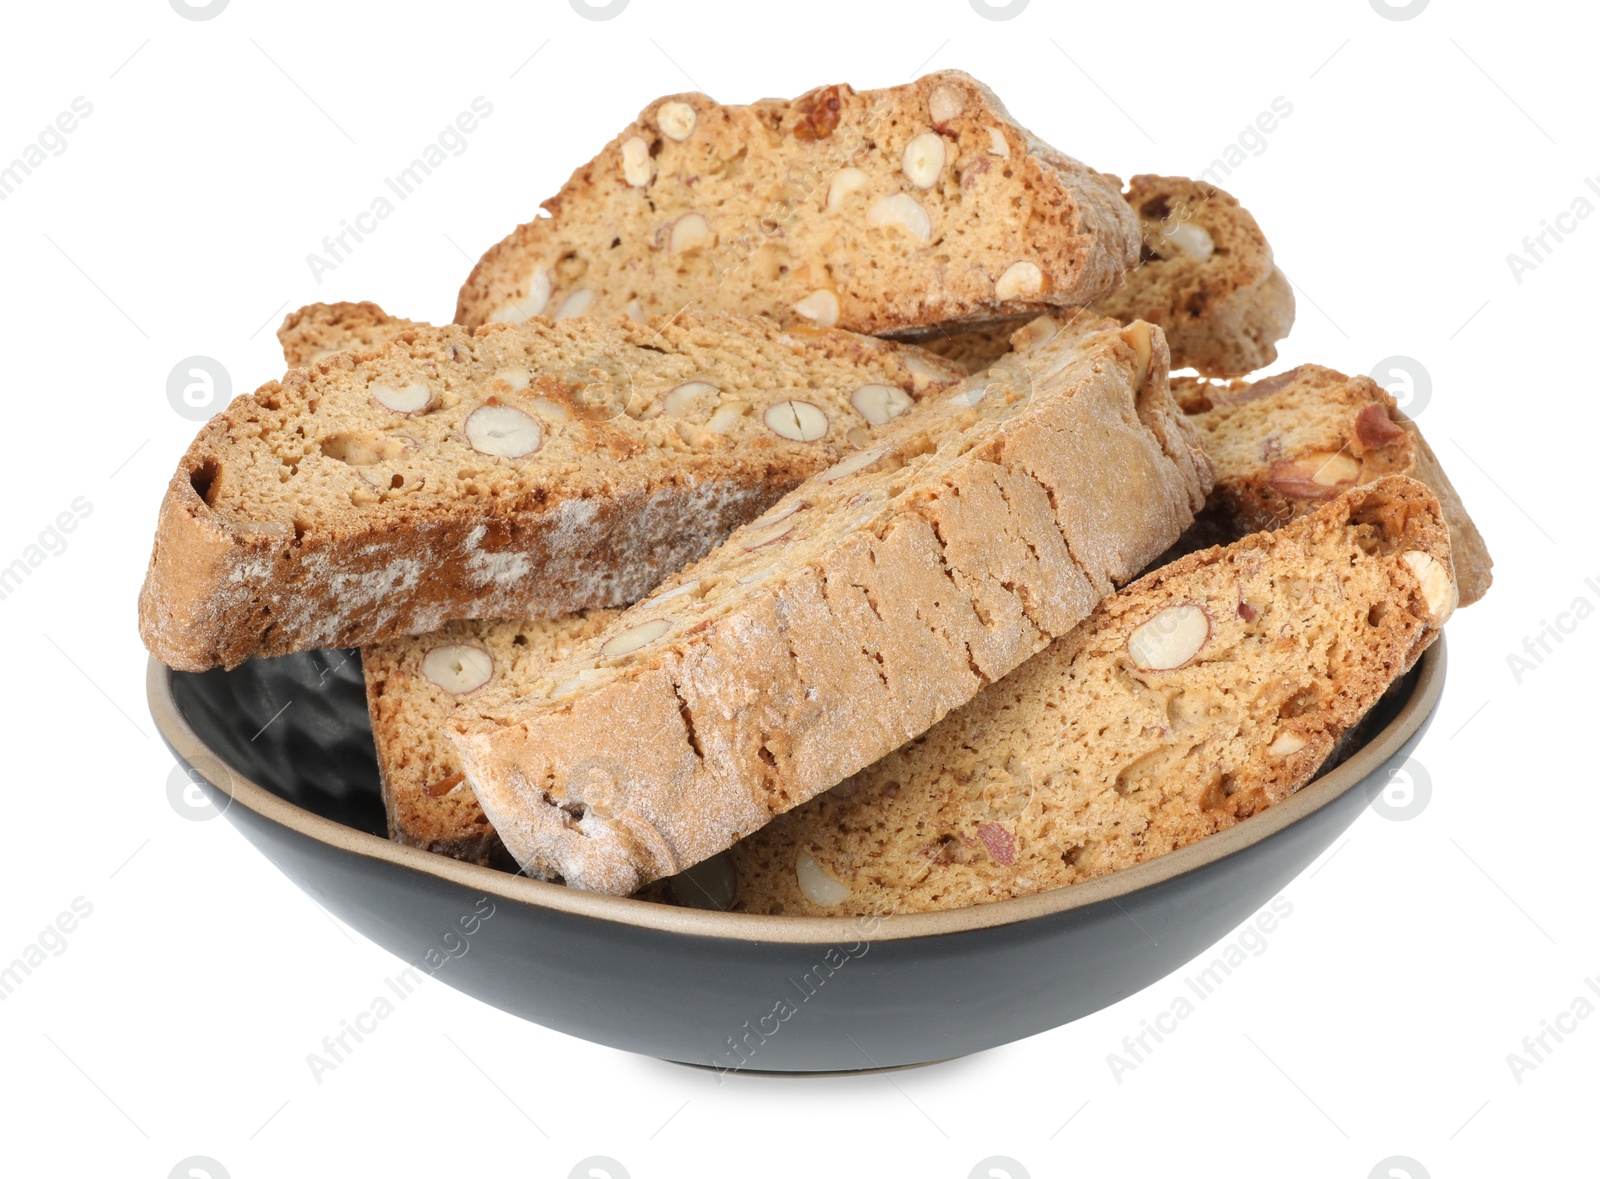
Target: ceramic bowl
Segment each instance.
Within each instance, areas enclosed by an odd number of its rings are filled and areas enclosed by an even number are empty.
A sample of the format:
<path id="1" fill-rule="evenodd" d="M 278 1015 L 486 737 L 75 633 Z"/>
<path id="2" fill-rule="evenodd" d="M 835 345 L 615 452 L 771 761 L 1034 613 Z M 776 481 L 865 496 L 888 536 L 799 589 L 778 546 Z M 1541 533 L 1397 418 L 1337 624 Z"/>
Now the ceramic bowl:
<path id="1" fill-rule="evenodd" d="M 741 1072 L 817 1073 L 907 1066 L 969 1054 L 1050 1029 L 1114 1003 L 1181 967 L 1247 919 L 1338 839 L 1421 738 L 1442 690 L 1447 659 L 1441 638 L 1370 720 L 1364 745 L 1292 798 L 1200 842 L 1121 872 L 1041 894 L 946 912 L 866 918 L 776 917 L 686 909 L 578 891 L 400 846 L 386 839 L 378 776 L 357 653 L 326 651 L 249 662 L 231 671 L 177 673 L 152 661 L 147 682 L 151 711 L 167 743 L 212 802 L 260 851 L 327 910 L 419 971 L 519 1017 L 601 1044 L 678 1062 Z"/>

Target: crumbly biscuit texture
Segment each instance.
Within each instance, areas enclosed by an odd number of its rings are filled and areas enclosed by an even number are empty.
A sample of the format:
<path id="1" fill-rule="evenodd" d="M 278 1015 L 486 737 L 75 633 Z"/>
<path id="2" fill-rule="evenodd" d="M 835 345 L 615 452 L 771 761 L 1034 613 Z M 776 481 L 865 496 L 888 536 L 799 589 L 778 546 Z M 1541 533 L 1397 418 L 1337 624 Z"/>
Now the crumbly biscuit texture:
<path id="1" fill-rule="evenodd" d="M 1275 264 L 1270 246 L 1255 219 L 1233 196 L 1208 184 L 1179 177 L 1140 175 L 1131 180 L 1125 198 L 1140 220 L 1143 238 L 1139 265 L 1130 270 L 1120 288 L 1095 302 L 1094 311 L 1123 320 L 1142 319 L 1161 325 L 1169 340 L 1174 368 L 1192 367 L 1205 376 L 1232 377 L 1255 371 L 1277 359 L 1276 342 L 1289 334 L 1295 309 L 1292 287 Z"/>
<path id="2" fill-rule="evenodd" d="M 1295 318 L 1292 288 L 1274 264 L 1271 250 L 1254 218 L 1228 193 L 1181 177 L 1135 176 L 1124 197 L 1142 224 L 1140 263 L 1128 271 L 1119 289 L 1097 301 L 1092 310 L 1127 323 L 1141 319 L 1164 326 L 1175 369 L 1189 367 L 1211 377 L 1239 376 L 1269 364 L 1277 357 L 1275 342 L 1287 335 Z M 1011 336 L 1020 323 L 1011 321 L 931 335 L 922 342 L 927 348 L 977 373 L 1014 347 Z"/>
<path id="3" fill-rule="evenodd" d="M 1428 485 L 1439 499 L 1450 530 L 1461 605 L 1471 605 L 1483 596 L 1492 581 L 1492 562 L 1484 541 L 1439 462 L 1414 422 L 1401 414 L 1392 396 L 1368 376 L 1348 376 L 1323 366 L 1307 365 L 1255 381 L 1212 382 L 1175 377 L 1172 392 L 1200 433 L 1218 474 L 1206 508 L 1185 543 L 1191 548 L 1231 540 L 1257 530 L 1274 528 L 1315 509 L 1351 488 L 1393 474 L 1409 475 Z"/>
<path id="4" fill-rule="evenodd" d="M 428 326 L 411 320 L 389 315 L 377 303 L 365 302 L 312 303 L 288 314 L 277 333 L 286 363 L 291 368 L 306 367 L 339 351 L 368 351 L 385 347 L 407 328 Z"/>
<path id="5" fill-rule="evenodd" d="M 467 328 L 407 328 L 381 351 L 337 353 L 236 400 L 203 428 L 168 487 L 140 605 L 141 633 L 153 654 L 187 671 L 317 647 L 349 647 L 429 631 L 455 619 L 543 617 L 634 602 L 668 573 L 695 559 L 802 479 L 870 443 L 894 416 L 954 379 L 954 368 L 914 347 L 844 332 L 710 313 L 642 325 L 620 317 Z"/>
<path id="6" fill-rule="evenodd" d="M 460 291 L 456 321 L 465 324 L 601 313 L 673 314 L 685 307 L 713 308 L 873 333 L 919 337 L 952 325 L 980 323 L 1086 304 L 1111 289 L 1138 257 L 1140 231 L 1115 182 L 1041 142 L 1013 120 L 992 92 L 965 74 L 946 70 L 891 89 L 859 92 L 844 84 L 822 87 L 797 98 L 725 107 L 700 94 L 678 94 L 654 102 L 543 206 L 549 215 L 524 224 L 486 253 Z"/>
<path id="7" fill-rule="evenodd" d="M 1088 620 L 911 743 L 773 822 L 726 853 L 650 891 L 651 898 L 764 914 L 829 915 L 931 911 L 1021 896 L 1100 876 L 1187 845 L 1289 797 L 1314 776 L 1341 739 L 1436 637 L 1454 605 L 1448 532 L 1433 494 L 1414 480 L 1393 477 L 1350 491 L 1280 530 L 1187 556 L 1105 599 Z"/>
<path id="8" fill-rule="evenodd" d="M 551 619 L 520 621 L 455 621 L 427 635 L 403 637 L 365 646 L 360 652 L 391 839 L 466 861 L 515 868 L 465 780 L 456 752 L 441 732 L 441 725 L 453 710 L 476 694 L 509 683 L 537 678 L 549 667 L 591 644 L 616 611 L 595 610 Z"/>
<path id="9" fill-rule="evenodd" d="M 902 418 L 876 444 L 814 477 L 615 621 L 582 659 L 569 660 L 533 683 L 460 709 L 445 723 L 475 793 L 507 846 L 527 871 L 592 890 L 623 894 L 705 858 L 904 743 L 1079 622 L 1116 585 L 1130 579 L 1187 526 L 1210 484 L 1209 466 L 1167 388 L 1165 347 L 1158 330 L 1103 321 L 1074 324 Z"/>

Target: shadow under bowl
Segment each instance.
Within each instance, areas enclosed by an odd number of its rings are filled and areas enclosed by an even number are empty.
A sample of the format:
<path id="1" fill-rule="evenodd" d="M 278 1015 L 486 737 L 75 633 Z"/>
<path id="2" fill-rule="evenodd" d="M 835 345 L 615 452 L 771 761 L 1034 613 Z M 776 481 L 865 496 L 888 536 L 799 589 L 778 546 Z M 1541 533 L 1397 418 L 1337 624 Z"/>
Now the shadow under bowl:
<path id="1" fill-rule="evenodd" d="M 581 892 L 389 842 L 357 654 L 325 651 L 248 662 L 231 671 L 180 674 L 152 661 L 146 678 L 150 708 L 164 739 L 214 805 L 289 878 L 333 914 L 423 973 L 514 1015 L 600 1044 L 683 1063 L 744 1072 L 825 1073 L 908 1066 L 969 1054 L 1056 1027 L 1117 1002 L 1184 965 L 1247 919 L 1334 842 L 1409 755 L 1425 730 L 1442 691 L 1447 657 L 1442 637 L 1370 719 L 1366 743 L 1293 797 L 1205 840 L 1120 872 L 1040 894 L 945 912 L 862 918 L 782 917 L 700 911 Z"/>

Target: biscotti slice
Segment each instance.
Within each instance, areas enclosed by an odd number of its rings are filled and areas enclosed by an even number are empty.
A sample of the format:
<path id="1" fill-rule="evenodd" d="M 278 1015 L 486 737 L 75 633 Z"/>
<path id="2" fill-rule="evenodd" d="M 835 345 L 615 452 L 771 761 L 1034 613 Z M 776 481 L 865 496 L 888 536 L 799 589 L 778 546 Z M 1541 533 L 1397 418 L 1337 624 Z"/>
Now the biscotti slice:
<path id="1" fill-rule="evenodd" d="M 1483 539 L 1431 449 L 1414 423 L 1403 417 L 1391 395 L 1368 376 L 1349 376 L 1315 364 L 1252 382 L 1213 383 L 1187 378 L 1174 378 L 1173 394 L 1194 423 L 1216 468 L 1216 482 L 1205 509 L 1185 543 L 1192 547 L 1225 542 L 1250 532 L 1276 527 L 1312 510 L 1350 488 L 1392 474 L 1407 475 L 1426 483 L 1439 499 L 1450 530 L 1461 605 L 1480 600 L 1492 581 L 1492 562 Z"/>
<path id="2" fill-rule="evenodd" d="M 292 368 L 305 367 L 338 351 L 378 349 L 388 345 L 405 329 L 429 325 L 387 314 L 377 303 L 365 302 L 315 303 L 302 307 L 287 315 L 277 334 L 287 365 Z"/>
<path id="3" fill-rule="evenodd" d="M 991 91 L 963 73 L 946 70 L 885 90 L 858 92 L 846 85 L 823 86 L 793 101 L 766 100 L 747 106 L 723 106 L 698 93 L 674 95 L 654 102 L 543 206 L 549 215 L 523 225 L 486 253 L 460 291 L 456 321 L 465 324 L 598 313 L 674 314 L 684 308 L 714 308 L 878 334 L 926 335 L 940 327 L 992 321 L 1085 304 L 1110 290 L 1138 257 L 1140 230 L 1115 181 L 1058 152 L 1015 123 Z"/>
<path id="4" fill-rule="evenodd" d="M 1141 319 L 1164 326 L 1175 368 L 1192 367 L 1205 376 L 1237 376 L 1265 366 L 1276 358 L 1275 342 L 1287 335 L 1294 320 L 1293 291 L 1273 261 L 1273 254 L 1253 216 L 1225 191 L 1182 178 L 1141 175 L 1134 178 L 1124 197 L 1139 216 L 1144 235 L 1139 264 L 1128 271 L 1120 288 L 1097 302 L 1091 310 L 1129 323 Z M 1020 325 L 1013 321 L 933 336 L 922 342 L 931 350 L 976 373 L 1016 346 L 1011 337 Z"/>
<path id="5" fill-rule="evenodd" d="M 955 370 L 920 349 L 839 331 L 780 327 L 768 320 L 697 313 L 649 326 L 620 317 L 465 328 L 409 328 L 381 352 L 338 352 L 236 401 L 203 428 L 170 483 L 140 604 L 141 632 L 149 649 L 168 665 L 189 671 L 316 647 L 361 645 L 467 618 L 536 618 L 632 602 L 809 475 L 851 453 Z"/>
<path id="6" fill-rule="evenodd" d="M 1412 479 L 1393 477 L 1353 490 L 1280 530 L 1199 552 L 1148 575 L 1102 602 L 1088 620 L 911 743 L 766 826 L 731 849 L 646 895 L 683 903 L 765 914 L 828 915 L 942 910 L 1030 894 L 1106 874 L 1194 842 L 1290 796 L 1314 777 L 1339 740 L 1434 640 L 1455 602 L 1448 533 L 1432 492 Z"/>
<path id="7" fill-rule="evenodd" d="M 618 895 L 703 859 L 907 741 L 1081 620 L 1114 585 L 1130 579 L 1186 527 L 1209 485 L 1209 465 L 1167 390 L 1165 347 L 1158 330 L 1101 320 L 1068 326 L 891 427 L 878 443 L 814 477 L 612 623 L 588 652 L 530 683 L 465 704 L 445 723 L 469 780 L 493 825 L 526 872 Z"/>
<path id="8" fill-rule="evenodd" d="M 550 619 L 523 621 L 457 621 L 427 635 L 402 637 L 363 647 L 361 657 L 390 837 L 407 845 L 469 861 L 516 869 L 464 779 L 456 752 L 440 731 L 442 723 L 459 704 L 482 690 L 536 678 L 551 666 L 590 646 L 617 612 L 595 610 Z"/>
<path id="9" fill-rule="evenodd" d="M 1143 233 L 1140 264 L 1130 271 L 1121 287 L 1095 302 L 1093 311 L 1127 321 L 1136 317 L 1160 325 L 1167 335 L 1175 367 L 1191 367 L 1206 376 L 1229 377 L 1253 372 L 1277 359 L 1276 342 L 1288 334 L 1295 316 L 1293 289 L 1274 261 L 1273 253 L 1255 219 L 1228 193 L 1211 185 L 1179 177 L 1141 175 L 1131 181 L 1125 198 L 1139 217 Z"/>

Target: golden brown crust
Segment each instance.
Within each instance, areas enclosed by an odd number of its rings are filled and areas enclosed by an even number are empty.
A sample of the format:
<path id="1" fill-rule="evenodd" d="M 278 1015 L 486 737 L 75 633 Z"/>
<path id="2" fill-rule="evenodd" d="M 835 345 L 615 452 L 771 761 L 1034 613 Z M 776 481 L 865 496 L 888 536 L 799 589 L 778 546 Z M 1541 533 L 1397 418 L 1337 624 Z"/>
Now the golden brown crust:
<path id="1" fill-rule="evenodd" d="M 859 471 L 819 475 L 611 625 L 596 649 L 520 689 L 456 711 L 445 724 L 475 792 L 506 844 L 528 871 L 619 894 L 703 858 L 893 749 L 1081 620 L 1113 585 L 1130 578 L 1181 531 L 1203 499 L 1210 469 L 1166 388 L 1166 355 L 1159 331 L 1098 321 L 1062 331 L 890 429 Z"/>
<path id="2" fill-rule="evenodd" d="M 1412 565 L 1422 555 L 1449 569 L 1449 538 L 1436 501 L 1425 487 L 1406 478 L 1390 478 L 1352 491 L 1280 530 L 1187 556 L 1105 599 L 1086 622 L 911 743 L 773 822 L 731 848 L 731 908 L 747 912 L 817 915 L 930 911 L 1025 895 L 1103 875 L 1201 839 L 1291 795 L 1314 776 L 1336 745 L 1436 637 L 1449 609 L 1437 610 Z M 1173 608 L 1199 608 L 1207 617 L 1204 642 L 1187 662 L 1168 671 L 1141 666 L 1129 637 Z M 657 886 L 647 896 L 694 904 L 687 891 Z"/>
<path id="3" fill-rule="evenodd" d="M 845 85 L 822 87 L 792 101 L 725 107 L 699 94 L 672 95 L 654 102 L 543 206 L 549 215 L 524 224 L 484 255 L 460 291 L 456 321 L 470 325 L 540 313 L 621 312 L 672 314 L 687 306 L 766 314 L 787 323 L 810 320 L 877 334 L 920 336 L 940 326 L 973 324 L 1083 305 L 1111 288 L 1137 256 L 1139 229 L 1114 182 L 1042 143 L 1013 121 L 991 91 L 964 74 L 947 70 L 892 89 L 858 92 Z"/>
<path id="4" fill-rule="evenodd" d="M 851 392 L 867 382 L 892 386 L 909 402 L 953 378 L 955 370 L 918 349 L 831 330 L 782 330 L 769 321 L 694 314 L 654 326 L 592 319 L 484 327 L 407 328 L 384 350 L 338 353 L 237 400 L 202 429 L 170 485 L 141 601 L 141 634 L 157 658 L 185 671 L 322 646 L 349 647 L 431 630 L 454 618 L 547 616 L 631 602 L 810 473 L 853 451 L 877 430 L 852 407 Z M 531 430 L 535 451 L 512 457 L 484 451 L 465 422 L 491 405 Z M 799 439 L 778 436 L 762 416 L 773 405 L 802 395 L 826 410 L 823 434 Z M 693 380 L 716 382 L 684 408 L 668 409 L 666 394 Z M 413 392 L 428 399 L 421 409 L 403 403 Z"/>

